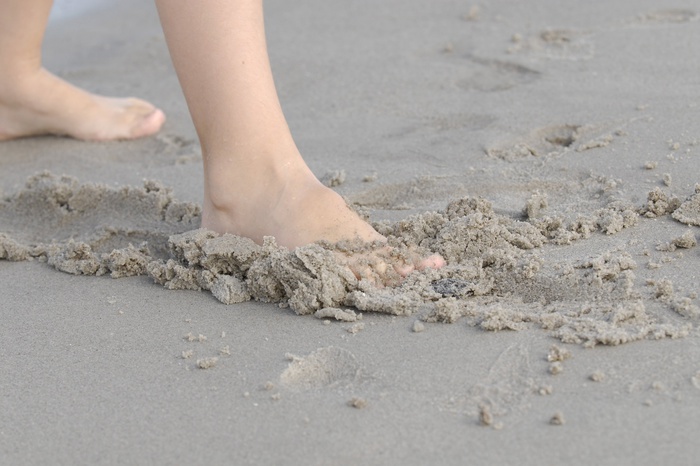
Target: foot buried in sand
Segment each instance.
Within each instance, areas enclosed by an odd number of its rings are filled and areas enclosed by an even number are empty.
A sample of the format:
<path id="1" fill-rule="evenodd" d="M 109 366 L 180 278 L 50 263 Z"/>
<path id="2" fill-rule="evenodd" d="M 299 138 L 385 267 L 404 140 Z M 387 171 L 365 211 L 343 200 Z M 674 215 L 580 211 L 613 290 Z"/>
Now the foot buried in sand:
<path id="1" fill-rule="evenodd" d="M 163 112 L 147 102 L 133 98 L 112 98 L 95 95 L 74 86 L 43 69 L 29 75 L 0 82 L 0 141 L 32 136 L 47 135 L 68 136 L 76 139 L 101 141 L 138 138 L 154 134 L 161 128 L 165 120 Z"/>
<path id="2" fill-rule="evenodd" d="M 428 268 L 440 268 L 445 265 L 444 259 L 437 255 L 422 254 L 414 249 L 390 247 L 386 239 L 349 207 L 340 195 L 322 184 L 304 169 L 299 176 L 288 176 L 279 188 L 271 188 L 269 183 L 266 190 L 249 192 L 248 196 L 238 195 L 235 203 L 214 206 L 212 202 L 205 201 L 202 218 L 202 227 L 221 234 L 228 233 L 249 238 L 262 246 L 265 237 L 274 237 L 277 244 L 290 250 L 315 243 L 334 251 L 337 261 L 349 268 L 357 279 L 364 279 L 377 286 L 395 285 L 413 271 Z"/>
<path id="3" fill-rule="evenodd" d="M 350 269 L 358 280 L 364 280 L 378 287 L 399 285 L 405 277 L 415 270 L 420 271 L 426 269 L 440 269 L 446 264 L 444 259 L 440 256 L 435 254 L 421 253 L 412 248 L 400 248 L 388 246 L 386 240 L 367 243 L 359 239 L 351 241 L 341 241 L 335 244 L 322 241 L 318 242 L 329 249 L 333 250 L 337 261 Z"/>

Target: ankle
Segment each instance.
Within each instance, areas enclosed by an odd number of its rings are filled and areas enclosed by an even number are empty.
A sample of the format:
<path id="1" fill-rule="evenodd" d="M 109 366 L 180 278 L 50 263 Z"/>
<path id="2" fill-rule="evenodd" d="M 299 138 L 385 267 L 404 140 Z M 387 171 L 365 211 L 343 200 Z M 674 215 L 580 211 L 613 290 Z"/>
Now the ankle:
<path id="1" fill-rule="evenodd" d="M 290 228 L 294 220 L 289 217 L 298 206 L 308 204 L 308 197 L 316 198 L 323 193 L 314 194 L 318 189 L 326 189 L 303 163 L 299 165 L 289 162 L 269 165 L 265 167 L 257 165 L 243 169 L 222 170 L 213 174 L 207 166 L 202 220 L 202 226 L 221 233 L 228 232 L 248 237 L 261 244 L 265 235 L 276 236 L 285 231 L 284 225 Z"/>
<path id="2" fill-rule="evenodd" d="M 36 94 L 37 87 L 39 86 L 38 80 L 44 70 L 25 67 L 16 67 L 13 69 L 5 69 L 0 66 L 2 73 L 0 77 L 0 103 L 9 105 L 22 103 L 30 99 L 32 95 Z"/>
<path id="3" fill-rule="evenodd" d="M 240 153 L 227 156 L 229 157 L 205 155 L 205 197 L 210 207 L 223 211 L 242 208 L 251 200 L 264 198 L 269 199 L 271 203 L 276 202 L 283 193 L 290 185 L 297 186 L 306 182 L 315 181 L 315 177 L 309 170 L 295 146 L 283 146 L 247 149 Z"/>

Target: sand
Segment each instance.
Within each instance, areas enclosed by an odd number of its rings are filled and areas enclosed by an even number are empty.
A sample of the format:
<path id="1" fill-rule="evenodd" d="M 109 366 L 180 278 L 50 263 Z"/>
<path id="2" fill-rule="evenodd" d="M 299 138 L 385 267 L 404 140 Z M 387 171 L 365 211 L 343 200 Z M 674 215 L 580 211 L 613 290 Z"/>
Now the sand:
<path id="1" fill-rule="evenodd" d="M 603 13 L 594 5 L 523 4 L 506 0 L 484 4 L 397 2 L 351 6 L 343 2 L 266 2 L 270 52 L 282 102 L 299 145 L 313 171 L 375 225 L 400 252 L 410 247 L 443 255 L 447 267 L 413 273 L 395 287 L 378 288 L 336 263 L 336 246 L 316 243 L 290 252 L 268 238 L 264 244 L 200 229 L 201 155 L 152 5 L 129 0 L 64 10 L 51 21 L 45 53 L 48 67 L 76 83 L 107 94 L 136 94 L 161 104 L 170 118 L 161 135 L 123 143 L 84 143 L 58 138 L 35 138 L 0 144 L 0 278 L 4 370 L 0 464 L 88 463 L 337 464 L 491 464 L 504 463 L 691 464 L 700 452 L 694 439 L 700 420 L 698 302 L 700 202 L 699 142 L 694 60 L 698 54 L 700 5 L 685 1 L 663 10 L 651 1 L 614 0 Z"/>

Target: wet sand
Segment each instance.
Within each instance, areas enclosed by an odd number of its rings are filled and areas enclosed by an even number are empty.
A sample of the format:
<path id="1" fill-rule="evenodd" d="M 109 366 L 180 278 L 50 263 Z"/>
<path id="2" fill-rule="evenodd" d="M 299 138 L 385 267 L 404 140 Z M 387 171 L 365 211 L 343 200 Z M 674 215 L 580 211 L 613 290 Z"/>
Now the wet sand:
<path id="1" fill-rule="evenodd" d="M 120 143 L 84 143 L 58 138 L 29 139 L 0 144 L 0 273 L 3 352 L 6 356 L 0 458 L 6 464 L 77 463 L 396 464 L 591 463 L 604 464 L 691 464 L 700 452 L 693 437 L 700 424 L 699 254 L 700 222 L 700 139 L 693 57 L 698 56 L 700 6 L 687 2 L 661 11 L 655 3 L 621 0 L 607 4 L 604 15 L 590 4 L 562 8 L 552 1 L 528 6 L 510 0 L 474 6 L 451 1 L 432 4 L 387 2 L 358 9 L 342 2 L 266 2 L 269 47 L 282 102 L 298 143 L 314 172 L 364 212 L 396 247 L 416 246 L 444 255 L 448 267 L 411 275 L 397 288 L 375 289 L 335 265 L 332 251 L 316 245 L 291 251 L 197 229 L 201 194 L 201 155 L 152 5 L 128 0 L 53 22 L 45 48 L 47 66 L 78 84 L 108 94 L 134 94 L 159 103 L 170 117 L 162 133 L 150 139 Z"/>

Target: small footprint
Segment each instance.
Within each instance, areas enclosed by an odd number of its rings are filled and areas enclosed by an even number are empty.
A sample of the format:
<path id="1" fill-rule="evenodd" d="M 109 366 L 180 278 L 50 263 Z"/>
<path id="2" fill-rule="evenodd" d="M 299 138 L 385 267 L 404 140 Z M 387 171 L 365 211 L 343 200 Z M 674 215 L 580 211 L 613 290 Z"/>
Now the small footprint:
<path id="1" fill-rule="evenodd" d="M 546 29 L 535 35 L 524 38 L 517 34 L 512 37 L 512 44 L 507 50 L 508 53 L 525 53 L 530 55 L 549 59 L 568 60 L 585 60 L 593 58 L 595 54 L 595 50 L 593 42 L 588 39 L 588 34 L 584 32 L 567 29 Z"/>
<path id="2" fill-rule="evenodd" d="M 195 143 L 195 140 L 187 139 L 181 136 L 174 134 L 160 134 L 155 137 L 160 142 L 165 146 L 175 149 L 180 149 L 191 145 Z"/>
<path id="3" fill-rule="evenodd" d="M 534 130 L 521 141 L 515 144 L 511 143 L 487 149 L 487 154 L 490 156 L 510 161 L 525 157 L 534 156 L 538 157 L 557 154 L 561 153 L 567 150 L 580 138 L 582 126 L 576 125 L 555 125 L 541 128 Z"/>
<path id="4" fill-rule="evenodd" d="M 155 139 L 160 146 L 157 150 L 161 153 L 172 154 L 175 156 L 175 164 L 178 165 L 201 161 L 201 150 L 195 140 L 185 138 L 175 134 L 158 134 Z"/>
<path id="5" fill-rule="evenodd" d="M 475 90 L 489 92 L 495 92 L 508 90 L 518 85 L 530 83 L 534 81 L 540 77 L 540 72 L 516 63 L 491 59 L 486 59 L 473 56 L 467 56 L 467 59 L 474 64 L 472 74 L 465 78 L 458 80 L 456 84 L 459 88 L 466 90 Z"/>
<path id="6" fill-rule="evenodd" d="M 439 131 L 460 130 L 474 131 L 483 129 L 488 127 L 498 119 L 494 115 L 475 114 L 450 114 L 448 115 L 432 117 L 427 119 L 427 125 Z"/>
<path id="7" fill-rule="evenodd" d="M 429 205 L 433 201 L 464 195 L 468 195 L 468 188 L 461 183 L 455 181 L 451 182 L 443 177 L 429 176 L 424 176 L 407 182 L 386 184 L 374 187 L 349 196 L 350 204 L 373 208 L 391 210 L 408 210 Z"/>
<path id="8" fill-rule="evenodd" d="M 328 346 L 317 350 L 304 357 L 288 354 L 287 356 L 290 360 L 289 366 L 281 373 L 280 380 L 283 385 L 290 389 L 303 390 L 316 389 L 352 383 L 360 378 L 361 372 L 361 367 L 355 356 L 350 352 L 339 347 Z"/>
<path id="9" fill-rule="evenodd" d="M 529 408 L 529 399 L 535 394 L 537 386 L 530 363 L 529 352 L 527 348 L 519 343 L 507 348 L 497 357 L 492 366 L 487 377 L 481 382 L 474 385 L 469 389 L 466 396 L 453 397 L 447 402 L 445 407 L 448 411 L 465 413 L 476 418 L 482 406 L 488 406 L 490 414 L 498 417 L 524 411 Z"/>

